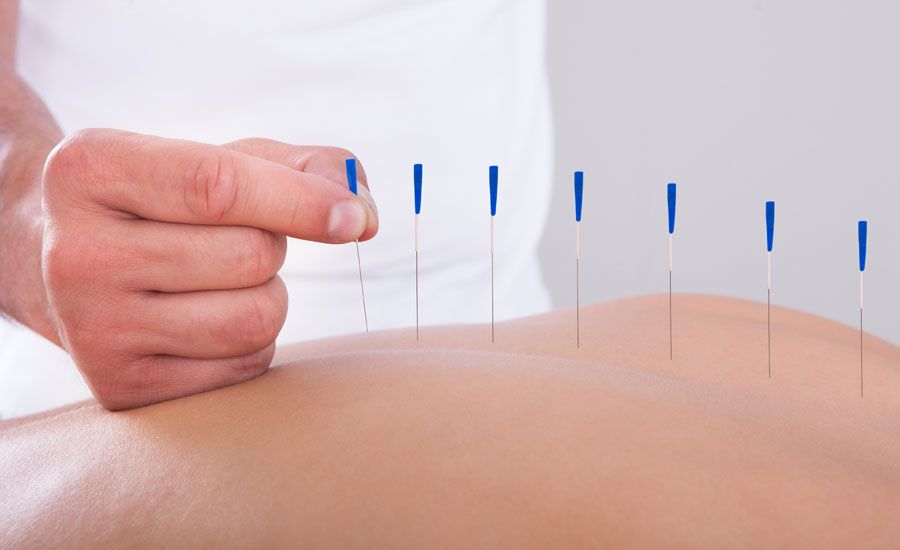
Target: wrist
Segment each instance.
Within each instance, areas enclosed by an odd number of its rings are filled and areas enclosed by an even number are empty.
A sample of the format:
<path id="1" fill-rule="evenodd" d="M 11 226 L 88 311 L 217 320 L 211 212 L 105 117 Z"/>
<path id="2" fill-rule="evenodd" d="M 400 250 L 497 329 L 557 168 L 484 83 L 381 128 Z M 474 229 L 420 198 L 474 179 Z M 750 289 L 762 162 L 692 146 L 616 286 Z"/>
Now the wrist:
<path id="1" fill-rule="evenodd" d="M 0 242 L 0 270 L 4 274 L 0 282 L 0 308 L 4 313 L 54 342 L 58 344 L 57 330 L 49 309 L 41 268 L 41 246 L 43 235 L 43 226 L 41 206 L 41 168 L 50 148 L 43 147 L 36 149 L 30 144 L 25 152 L 19 152 L 18 147 L 6 148 L 7 157 L 0 162 Z"/>
<path id="2" fill-rule="evenodd" d="M 41 180 L 43 166 L 47 156 L 62 135 L 54 122 L 35 117 L 35 123 L 30 128 L 21 120 L 25 114 L 19 111 L 17 115 L 6 119 L 0 130 L 0 275 L 0 312 L 27 326 L 58 345 L 59 339 L 55 323 L 49 309 L 41 268 L 41 245 L 43 233 Z"/>

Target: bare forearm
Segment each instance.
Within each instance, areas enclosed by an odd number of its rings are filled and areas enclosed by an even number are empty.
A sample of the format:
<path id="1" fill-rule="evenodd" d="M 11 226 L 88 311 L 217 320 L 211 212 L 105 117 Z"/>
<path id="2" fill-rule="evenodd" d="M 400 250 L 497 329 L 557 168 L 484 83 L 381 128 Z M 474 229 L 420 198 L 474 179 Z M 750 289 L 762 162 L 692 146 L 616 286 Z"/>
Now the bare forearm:
<path id="1" fill-rule="evenodd" d="M 48 153 L 61 138 L 61 131 L 41 101 L 15 72 L 11 63 L 0 61 L 0 312 L 26 325 L 58 344 L 57 332 L 48 310 L 41 270 L 41 241 L 43 232 L 41 214 L 41 171 Z"/>

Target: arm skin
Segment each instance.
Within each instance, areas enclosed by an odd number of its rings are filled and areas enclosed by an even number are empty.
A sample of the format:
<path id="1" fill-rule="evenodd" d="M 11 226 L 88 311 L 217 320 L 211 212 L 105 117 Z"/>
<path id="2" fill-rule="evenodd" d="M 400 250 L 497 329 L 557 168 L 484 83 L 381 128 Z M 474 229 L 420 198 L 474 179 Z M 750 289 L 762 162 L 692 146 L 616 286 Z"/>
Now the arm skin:
<path id="1" fill-rule="evenodd" d="M 60 340 L 49 310 L 41 268 L 41 243 L 43 234 L 41 200 L 41 175 L 44 162 L 51 150 L 62 138 L 62 133 L 44 104 L 16 73 L 14 64 L 18 7 L 18 0 L 0 0 L 0 275 L 0 312 L 24 324 L 59 346 Z"/>
<path id="2" fill-rule="evenodd" d="M 852 328 L 784 308 L 773 308 L 775 360 L 772 379 L 767 379 L 765 305 L 732 299 L 677 295 L 676 359 L 668 361 L 666 296 L 629 299 L 582 308 L 582 350 L 574 349 L 574 313 L 566 311 L 499 324 L 495 346 L 486 326 L 428 327 L 418 343 L 410 329 L 303 343 L 280 351 L 280 366 L 246 384 L 124 413 L 110 413 L 90 402 L 0 427 L 0 486 L 8 488 L 0 506 L 0 545 L 31 547 L 403 547 L 872 548 L 895 546 L 900 533 L 896 510 L 900 509 L 900 371 L 900 347 L 867 336 L 866 399 L 858 397 L 858 334 Z"/>

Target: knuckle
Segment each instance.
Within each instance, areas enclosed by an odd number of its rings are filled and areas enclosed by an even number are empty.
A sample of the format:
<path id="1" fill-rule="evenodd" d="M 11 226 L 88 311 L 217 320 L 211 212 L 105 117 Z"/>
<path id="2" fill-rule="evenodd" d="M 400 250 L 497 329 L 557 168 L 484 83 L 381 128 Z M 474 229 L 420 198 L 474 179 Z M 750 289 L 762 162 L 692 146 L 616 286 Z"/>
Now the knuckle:
<path id="1" fill-rule="evenodd" d="M 191 168 L 185 191 L 184 201 L 189 212 L 199 221 L 205 223 L 218 223 L 225 219 L 233 210 L 238 201 L 237 164 L 233 156 L 217 150 L 210 150 L 201 152 Z"/>
<path id="2" fill-rule="evenodd" d="M 42 244 L 42 270 L 48 286 L 52 291 L 67 288 L 83 294 L 90 287 L 100 287 L 108 289 L 120 288 L 124 280 L 129 278 L 134 270 L 134 257 L 126 246 L 118 242 L 115 237 L 102 234 L 77 224 L 54 224 L 48 224 Z"/>
<path id="3" fill-rule="evenodd" d="M 43 248 L 43 271 L 48 284 L 51 288 L 56 286 L 65 287 L 78 284 L 83 280 L 84 268 L 88 264 L 89 248 L 83 241 L 64 238 L 57 235 L 52 238 L 45 238 Z"/>
<path id="4" fill-rule="evenodd" d="M 88 128 L 79 130 L 69 135 L 56 145 L 48 155 L 43 166 L 42 185 L 46 208 L 53 213 L 56 196 L 86 195 L 96 201 L 94 184 L 110 177 L 119 177 L 127 164 L 128 154 L 134 147 L 140 144 L 140 135 L 117 130 Z"/>
<path id="5" fill-rule="evenodd" d="M 275 349 L 275 344 L 271 344 L 258 351 L 241 357 L 236 361 L 230 365 L 232 374 L 236 378 L 235 382 L 247 380 L 265 373 L 271 363 Z"/>
<path id="6" fill-rule="evenodd" d="M 120 354 L 128 354 L 139 340 L 134 324 L 135 313 L 141 310 L 137 301 L 125 294 L 95 285 L 79 285 L 74 287 L 51 289 L 51 300 L 57 318 L 60 338 L 65 349 L 89 380 L 97 373 L 101 376 L 105 371 L 104 364 L 121 364 Z"/>
<path id="7" fill-rule="evenodd" d="M 341 160 L 352 158 L 356 159 L 356 156 L 352 152 L 347 149 L 339 147 L 330 146 L 326 146 L 322 148 L 321 152 L 327 156 L 333 157 L 333 158 Z"/>
<path id="8" fill-rule="evenodd" d="M 252 137 L 248 138 L 244 138 L 224 144 L 225 148 L 246 154 L 255 155 L 255 153 L 266 146 L 269 140 L 257 137 Z"/>
<path id="9" fill-rule="evenodd" d="M 50 192 L 74 180 L 79 180 L 81 176 L 91 165 L 90 159 L 96 149 L 100 135 L 98 130 L 88 129 L 82 129 L 68 136 L 56 145 L 47 158 L 44 165 L 43 178 L 45 192 Z"/>
<path id="10" fill-rule="evenodd" d="M 141 376 L 135 376 L 136 368 L 140 368 L 140 362 L 120 354 L 94 351 L 76 353 L 76 363 L 87 381 L 96 400 L 104 407 L 110 410 L 121 410 L 137 406 L 147 386 Z"/>
<path id="11" fill-rule="evenodd" d="M 244 303 L 233 309 L 227 317 L 214 323 L 211 327 L 211 333 L 216 340 L 225 344 L 232 353 L 241 355 L 255 352 L 264 348 L 274 342 L 281 328 L 283 321 L 278 307 L 269 300 L 260 296 L 255 296 L 250 299 L 244 297 Z M 252 293 L 260 294 L 258 289 L 249 289 L 242 292 L 246 294 Z"/>
<path id="12" fill-rule="evenodd" d="M 121 410 L 133 407 L 136 399 L 141 393 L 141 388 L 125 375 L 127 368 L 108 369 L 89 378 L 91 389 L 97 401 L 105 408 L 109 410 Z"/>
<path id="13" fill-rule="evenodd" d="M 352 152 L 346 149 L 338 147 L 324 147 L 321 153 L 324 158 L 323 167 L 323 175 L 332 180 L 343 184 L 346 180 L 345 163 L 347 159 L 355 159 L 357 167 L 357 176 L 360 182 L 365 184 L 367 180 L 364 166 L 357 156 Z"/>
<path id="14" fill-rule="evenodd" d="M 266 282 L 276 274 L 283 260 L 284 239 L 268 232 L 256 229 L 246 229 L 245 234 L 245 241 L 242 247 L 238 249 L 240 268 L 249 285 L 257 285 Z"/>
<path id="15" fill-rule="evenodd" d="M 282 303 L 281 297 L 271 292 L 262 291 L 251 301 L 237 326 L 239 341 L 243 342 L 247 349 L 255 351 L 266 347 L 275 341 L 283 325 L 286 313 L 286 304 Z"/>
<path id="16" fill-rule="evenodd" d="M 274 342 L 281 328 L 281 322 L 277 307 L 269 303 L 265 303 L 265 300 L 261 300 L 259 304 L 253 308 L 247 318 L 246 330 L 249 338 L 255 347 L 264 347 Z"/>
<path id="17" fill-rule="evenodd" d="M 229 145 L 235 146 L 240 150 L 255 150 L 261 148 L 270 146 L 276 142 L 270 139 L 259 137 L 251 137 L 245 138 L 233 142 Z"/>
<path id="18" fill-rule="evenodd" d="M 157 374 L 160 370 L 156 364 L 161 357 L 147 357 L 126 364 L 109 365 L 102 373 L 95 376 L 90 383 L 92 392 L 99 403 L 107 409 L 112 411 L 129 409 L 160 401 L 160 390 L 164 385 Z"/>

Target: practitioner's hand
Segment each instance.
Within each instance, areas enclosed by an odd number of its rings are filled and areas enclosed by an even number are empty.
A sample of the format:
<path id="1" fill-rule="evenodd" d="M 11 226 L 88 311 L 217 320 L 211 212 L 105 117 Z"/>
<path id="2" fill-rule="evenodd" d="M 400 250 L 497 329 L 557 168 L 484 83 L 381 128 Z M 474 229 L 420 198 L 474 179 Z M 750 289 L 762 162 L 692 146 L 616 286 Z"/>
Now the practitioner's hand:
<path id="1" fill-rule="evenodd" d="M 219 146 L 166 139 L 111 130 L 84 130 L 60 143 L 49 156 L 43 174 L 44 209 L 43 272 L 51 309 L 56 318 L 61 343 L 73 357 L 101 404 L 111 409 L 131 408 L 236 383 L 263 374 L 272 359 L 275 341 L 287 313 L 287 293 L 277 273 L 285 257 L 286 236 L 335 244 L 371 238 L 377 230 L 377 215 L 361 169 L 358 198 L 347 189 L 344 161 L 351 154 L 338 148 L 298 147 L 256 138 Z"/>

